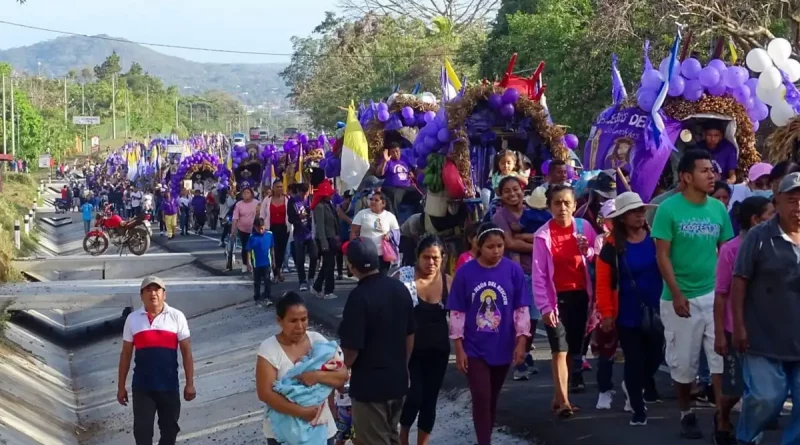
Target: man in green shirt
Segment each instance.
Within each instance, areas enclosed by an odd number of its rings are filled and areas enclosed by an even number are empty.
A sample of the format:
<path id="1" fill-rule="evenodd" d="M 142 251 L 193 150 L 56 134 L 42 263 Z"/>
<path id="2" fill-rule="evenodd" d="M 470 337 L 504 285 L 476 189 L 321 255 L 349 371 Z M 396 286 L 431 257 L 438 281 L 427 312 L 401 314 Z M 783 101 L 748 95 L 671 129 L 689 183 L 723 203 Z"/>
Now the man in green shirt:
<path id="1" fill-rule="evenodd" d="M 724 204 L 708 196 L 713 190 L 715 178 L 710 155 L 702 150 L 688 150 L 681 159 L 677 168 L 683 190 L 663 201 L 656 212 L 651 234 L 656 240 L 658 264 L 665 284 L 662 295 L 661 314 L 665 329 L 666 357 L 672 379 L 676 382 L 681 419 L 681 436 L 688 439 L 700 439 L 702 435 L 691 407 L 691 389 L 697 375 L 701 350 L 705 350 L 717 400 L 721 400 L 723 360 L 714 350 L 714 328 L 713 309 L 717 252 L 718 246 L 733 237 L 731 222 Z M 715 443 L 730 443 L 732 426 L 719 424 L 715 417 Z"/>

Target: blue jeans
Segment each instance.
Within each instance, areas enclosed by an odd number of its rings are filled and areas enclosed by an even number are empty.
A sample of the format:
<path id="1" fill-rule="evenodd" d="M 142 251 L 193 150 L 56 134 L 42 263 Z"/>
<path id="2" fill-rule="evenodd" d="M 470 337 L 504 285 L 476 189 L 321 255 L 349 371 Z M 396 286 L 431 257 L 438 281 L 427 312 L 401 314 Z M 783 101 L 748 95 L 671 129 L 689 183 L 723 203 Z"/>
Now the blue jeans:
<path id="1" fill-rule="evenodd" d="M 532 322 L 531 326 L 532 330 L 528 349 L 531 350 L 532 341 L 536 334 L 535 329 L 536 325 L 541 318 L 541 314 L 535 304 L 531 304 L 529 308 L 530 317 Z M 535 364 L 531 355 L 527 355 L 525 362 L 516 366 L 515 370 L 521 372 L 525 372 L 530 368 L 534 368 Z M 525 274 L 525 284 L 530 291 L 532 291 L 532 276 Z"/>
<path id="2" fill-rule="evenodd" d="M 785 362 L 751 354 L 743 354 L 742 359 L 742 370 L 744 389 L 742 401 L 742 409 L 736 432 L 737 439 L 742 443 L 756 443 L 761 440 L 767 424 L 777 419 L 787 397 L 791 391 L 793 406 L 790 423 L 784 430 L 781 445 L 787 445 L 800 443 L 800 362 Z"/>

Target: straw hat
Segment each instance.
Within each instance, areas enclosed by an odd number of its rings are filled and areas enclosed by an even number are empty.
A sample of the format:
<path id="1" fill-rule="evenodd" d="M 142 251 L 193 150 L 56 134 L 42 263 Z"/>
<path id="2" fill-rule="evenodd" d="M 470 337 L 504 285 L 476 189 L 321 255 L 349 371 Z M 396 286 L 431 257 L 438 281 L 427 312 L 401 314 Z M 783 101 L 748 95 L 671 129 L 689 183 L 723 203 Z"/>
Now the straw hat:
<path id="1" fill-rule="evenodd" d="M 528 207 L 539 210 L 545 209 L 547 208 L 546 189 L 543 187 L 538 187 L 524 200 Z"/>

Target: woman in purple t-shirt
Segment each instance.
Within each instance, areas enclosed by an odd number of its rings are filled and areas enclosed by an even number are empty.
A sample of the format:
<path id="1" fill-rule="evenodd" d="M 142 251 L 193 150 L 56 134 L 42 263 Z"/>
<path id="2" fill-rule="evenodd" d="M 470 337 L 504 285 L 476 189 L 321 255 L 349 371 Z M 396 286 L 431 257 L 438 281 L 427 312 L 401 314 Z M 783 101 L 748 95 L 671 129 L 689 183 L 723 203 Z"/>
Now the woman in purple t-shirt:
<path id="1" fill-rule="evenodd" d="M 456 352 L 456 364 L 459 371 L 466 374 L 473 404 L 473 419 L 478 445 L 490 445 L 498 398 L 511 364 L 516 365 L 524 361 L 526 340 L 530 333 L 530 322 L 529 307 L 531 303 L 531 296 L 521 266 L 504 256 L 504 231 L 491 223 L 485 223 L 478 229 L 477 242 L 479 249 L 477 258 L 465 264 L 456 272 L 446 306 L 450 311 L 450 338 L 454 340 Z"/>

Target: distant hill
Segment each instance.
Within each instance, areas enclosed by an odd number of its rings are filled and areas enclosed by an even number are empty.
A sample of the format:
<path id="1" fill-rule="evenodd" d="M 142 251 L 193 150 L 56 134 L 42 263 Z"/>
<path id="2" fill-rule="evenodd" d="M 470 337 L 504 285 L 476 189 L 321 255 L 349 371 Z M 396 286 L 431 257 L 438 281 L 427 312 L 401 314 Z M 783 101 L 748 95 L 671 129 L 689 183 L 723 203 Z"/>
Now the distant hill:
<path id="1" fill-rule="evenodd" d="M 42 76 L 62 76 L 72 69 L 79 71 L 84 68 L 99 65 L 114 51 L 120 56 L 124 73 L 133 62 L 138 62 L 147 72 L 160 78 L 168 85 L 176 85 L 186 94 L 214 89 L 230 92 L 246 103 L 255 104 L 283 99 L 288 91 L 278 73 L 287 65 L 278 63 L 260 64 L 233 64 L 199 63 L 160 53 L 145 46 L 133 43 L 112 41 L 78 36 L 68 36 L 42 42 L 29 46 L 0 50 L 0 61 L 10 62 L 15 69 L 33 73 L 38 73 L 38 62 L 42 63 Z"/>

